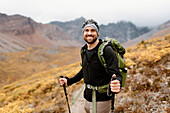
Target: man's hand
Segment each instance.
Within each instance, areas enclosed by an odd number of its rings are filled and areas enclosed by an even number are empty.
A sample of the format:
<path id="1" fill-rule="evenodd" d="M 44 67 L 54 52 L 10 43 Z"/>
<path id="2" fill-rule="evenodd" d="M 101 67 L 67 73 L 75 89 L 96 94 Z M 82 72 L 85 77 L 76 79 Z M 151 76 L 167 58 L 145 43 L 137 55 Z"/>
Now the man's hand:
<path id="1" fill-rule="evenodd" d="M 111 91 L 115 93 L 119 93 L 120 91 L 120 81 L 118 80 L 114 80 L 112 81 L 111 81 L 110 85 Z M 116 75 L 114 73 L 112 77 L 115 77 L 116 79 Z"/>
<path id="2" fill-rule="evenodd" d="M 60 85 L 66 84 L 64 85 L 67 86 L 67 79 L 65 78 L 60 78 L 59 81 L 60 81 Z"/>

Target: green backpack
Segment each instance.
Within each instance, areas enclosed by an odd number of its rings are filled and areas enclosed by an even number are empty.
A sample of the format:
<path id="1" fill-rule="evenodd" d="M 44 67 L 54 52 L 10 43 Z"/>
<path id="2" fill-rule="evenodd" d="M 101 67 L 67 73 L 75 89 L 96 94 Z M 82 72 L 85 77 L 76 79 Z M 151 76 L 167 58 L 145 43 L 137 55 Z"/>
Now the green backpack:
<path id="1" fill-rule="evenodd" d="M 107 65 L 104 58 L 103 53 L 103 51 L 106 45 L 110 44 L 108 43 L 112 44 L 112 47 L 117 57 L 118 61 L 119 70 L 122 76 L 122 87 L 124 87 L 126 83 L 127 74 L 127 70 L 124 57 L 125 52 L 125 48 L 120 44 L 120 42 L 114 39 L 106 39 L 101 41 L 103 41 L 103 42 L 98 49 L 98 56 L 101 63 L 105 68 L 106 70 L 106 72 L 108 72 L 107 69 Z"/>
<path id="2" fill-rule="evenodd" d="M 120 44 L 120 42 L 114 39 L 106 39 L 101 41 L 104 42 L 99 46 L 98 51 L 98 56 L 101 63 L 105 68 L 106 72 L 108 72 L 107 69 L 107 65 L 104 58 L 103 53 L 104 53 L 103 51 L 105 47 L 109 44 L 111 44 L 114 51 L 117 57 L 118 61 L 119 70 L 122 76 L 122 87 L 124 87 L 126 83 L 127 74 L 127 70 L 124 57 L 125 52 L 125 48 Z M 83 50 L 81 50 L 81 56 L 83 60 Z"/>

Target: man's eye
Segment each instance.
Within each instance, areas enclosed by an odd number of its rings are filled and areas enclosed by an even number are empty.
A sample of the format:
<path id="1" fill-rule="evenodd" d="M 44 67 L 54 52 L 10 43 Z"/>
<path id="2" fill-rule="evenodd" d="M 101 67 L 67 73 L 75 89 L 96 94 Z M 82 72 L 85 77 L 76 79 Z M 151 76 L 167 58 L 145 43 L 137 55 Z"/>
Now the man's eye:
<path id="1" fill-rule="evenodd" d="M 87 29 L 84 31 L 88 32 L 90 30 Z"/>
<path id="2" fill-rule="evenodd" d="M 94 32 L 96 30 L 92 29 L 91 32 Z"/>

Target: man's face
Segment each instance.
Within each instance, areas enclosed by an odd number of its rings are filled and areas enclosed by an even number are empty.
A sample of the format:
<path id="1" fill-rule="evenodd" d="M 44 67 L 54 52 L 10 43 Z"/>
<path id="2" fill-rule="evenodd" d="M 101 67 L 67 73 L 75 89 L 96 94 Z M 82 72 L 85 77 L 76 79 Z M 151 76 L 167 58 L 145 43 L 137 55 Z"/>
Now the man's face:
<path id="1" fill-rule="evenodd" d="M 98 35 L 96 31 L 93 27 L 88 27 L 84 30 L 83 34 L 84 40 L 89 44 L 93 44 L 97 39 Z"/>

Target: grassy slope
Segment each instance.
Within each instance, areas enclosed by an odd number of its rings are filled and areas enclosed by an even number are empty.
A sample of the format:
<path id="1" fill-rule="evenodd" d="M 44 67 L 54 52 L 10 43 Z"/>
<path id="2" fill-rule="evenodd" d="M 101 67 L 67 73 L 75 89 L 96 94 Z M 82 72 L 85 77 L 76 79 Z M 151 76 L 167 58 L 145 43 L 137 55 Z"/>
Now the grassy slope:
<path id="1" fill-rule="evenodd" d="M 147 41 L 143 41 L 137 45 L 127 49 L 127 52 L 125 56 L 127 62 L 128 72 L 127 83 L 125 88 L 122 88 L 122 91 L 116 96 L 115 109 L 116 112 L 144 112 L 148 111 L 153 112 L 153 111 L 162 112 L 169 112 L 170 108 L 168 108 L 169 100 L 169 82 L 169 77 L 170 73 L 168 68 L 167 68 L 170 50 L 170 35 L 166 35 L 168 36 L 160 37 Z M 0 112 L 17 112 L 21 111 L 24 112 L 52 112 L 61 113 L 65 112 L 67 108 L 63 90 L 59 85 L 58 80 L 60 75 L 64 75 L 69 77 L 75 75 L 81 68 L 78 61 L 77 63 L 63 66 L 64 67 L 55 68 L 38 73 L 28 77 L 28 78 L 18 81 L 8 85 L 5 85 L 0 92 Z M 82 81 L 68 88 L 69 99 L 71 100 L 71 96 L 72 92 L 79 88 L 82 84 Z"/>
<path id="2" fill-rule="evenodd" d="M 170 95 L 170 79 L 169 81 L 170 75 L 169 63 L 170 55 L 170 33 L 169 35 L 152 39 L 148 41 L 141 41 L 138 45 L 128 48 L 126 53 L 125 58 L 127 62 L 128 69 L 128 73 L 126 85 L 122 90 L 116 97 L 116 101 L 115 110 L 117 112 L 136 112 L 134 113 L 143 112 L 148 112 L 150 113 L 155 112 L 159 112 L 166 113 L 170 112 L 169 104 L 170 102 L 169 93 Z"/>
<path id="3" fill-rule="evenodd" d="M 51 50 L 47 48 L 38 46 L 33 46 L 35 47 L 29 48 L 25 51 L 21 51 L 16 53 L 4 53 L 0 54 L 0 59 L 4 59 L 2 60 L 0 60 L 0 87 L 6 84 L 8 84 L 21 79 L 24 79 L 31 75 L 42 71 L 47 70 L 69 64 L 75 62 L 79 61 L 80 59 L 79 53 L 80 49 L 78 48 L 67 48 L 51 49 Z"/>
<path id="4" fill-rule="evenodd" d="M 63 90 L 60 86 L 58 82 L 59 76 L 64 75 L 69 77 L 75 75 L 78 71 L 80 68 L 79 63 L 69 65 L 58 68 L 55 68 L 50 70 L 38 73 L 31 76 L 26 79 L 18 81 L 8 85 L 4 86 L 3 89 L 0 94 L 0 99 L 1 105 L 0 112 L 9 112 L 19 111 L 20 109 L 24 109 L 20 111 L 24 112 L 29 111 L 34 111 L 38 112 L 43 111 L 45 112 L 47 109 L 47 111 L 51 108 L 56 111 L 61 112 L 65 111 L 65 99 Z M 68 93 L 71 94 L 72 91 L 78 89 L 79 85 L 68 89 Z"/>

